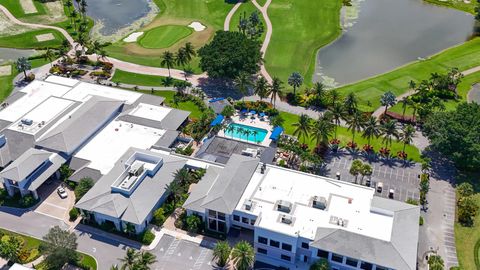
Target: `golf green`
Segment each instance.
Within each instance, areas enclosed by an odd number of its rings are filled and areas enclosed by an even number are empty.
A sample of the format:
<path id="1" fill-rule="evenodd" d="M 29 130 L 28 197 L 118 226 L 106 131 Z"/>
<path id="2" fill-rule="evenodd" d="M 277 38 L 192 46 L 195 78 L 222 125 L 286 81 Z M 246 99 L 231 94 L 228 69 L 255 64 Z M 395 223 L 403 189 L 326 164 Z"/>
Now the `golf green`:
<path id="1" fill-rule="evenodd" d="M 178 42 L 180 40 L 192 34 L 193 31 L 194 30 L 186 26 L 174 25 L 167 25 L 163 26 L 160 26 L 147 31 L 139 41 L 140 46 L 151 49 L 156 49 L 167 48 Z"/>

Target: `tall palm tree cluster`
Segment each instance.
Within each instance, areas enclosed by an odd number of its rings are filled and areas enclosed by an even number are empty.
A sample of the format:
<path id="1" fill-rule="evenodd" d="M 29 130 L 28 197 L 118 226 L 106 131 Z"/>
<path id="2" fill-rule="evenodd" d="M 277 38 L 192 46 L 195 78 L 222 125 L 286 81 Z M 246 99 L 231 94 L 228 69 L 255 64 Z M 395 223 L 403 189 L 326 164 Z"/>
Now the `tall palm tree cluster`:
<path id="1" fill-rule="evenodd" d="M 361 133 L 362 137 L 367 139 L 368 143 L 363 148 L 368 152 L 373 151 L 371 144 L 371 139 L 381 137 L 386 149 L 392 145 L 393 139 L 398 139 L 404 144 L 402 152 L 405 152 L 406 145 L 411 143 L 415 133 L 415 129 L 410 125 L 403 126 L 402 133 L 397 130 L 397 121 L 393 120 L 388 120 L 382 123 L 378 121 L 376 117 L 372 116 L 368 117 L 357 109 L 357 102 L 354 94 L 350 94 L 343 100 L 343 104 L 335 101 L 330 110 L 326 111 L 318 120 L 314 120 L 305 114 L 300 115 L 297 123 L 293 124 L 294 128 L 293 135 L 298 137 L 304 144 L 309 139 L 315 140 L 317 147 L 328 145 L 328 141 L 332 133 L 335 140 L 337 139 L 337 130 L 343 120 L 346 124 L 348 129 L 352 134 L 352 140 L 348 142 L 348 146 L 355 149 L 357 145 L 355 141 L 357 133 Z"/>
<path id="2" fill-rule="evenodd" d="M 197 181 L 193 175 L 188 169 L 184 168 L 177 170 L 174 174 L 174 179 L 171 183 L 166 185 L 165 189 L 170 196 L 169 197 L 172 201 L 173 205 L 176 206 L 177 204 L 188 189 L 190 185 L 191 184 Z"/>
<path id="3" fill-rule="evenodd" d="M 175 54 L 169 51 L 162 52 L 161 61 L 161 65 L 167 68 L 169 73 L 169 77 L 171 77 L 171 73 L 170 69 L 175 65 L 183 67 L 185 78 L 187 81 L 188 71 L 188 65 L 191 61 L 197 54 L 192 43 L 188 42 L 183 46 L 179 48 Z"/>
<path id="4" fill-rule="evenodd" d="M 213 250 L 213 257 L 219 267 L 225 268 L 230 261 L 236 270 L 245 270 L 252 269 L 255 259 L 255 253 L 253 247 L 249 243 L 245 241 L 241 241 L 236 244 L 232 249 L 227 241 L 219 241 L 215 246 Z"/>
<path id="5" fill-rule="evenodd" d="M 277 77 L 273 77 L 271 85 L 263 76 L 258 77 L 254 82 L 249 74 L 244 73 L 240 73 L 234 80 L 234 84 L 237 89 L 242 96 L 246 96 L 249 92 L 249 88 L 253 86 L 253 93 L 260 97 L 261 102 L 262 101 L 270 96 L 270 102 L 276 107 L 276 99 L 282 95 L 283 86 L 283 82 Z"/>
<path id="6" fill-rule="evenodd" d="M 157 261 L 156 256 L 149 252 L 145 251 L 137 251 L 131 248 L 128 248 L 124 258 L 120 258 L 121 264 L 120 268 L 116 265 L 111 267 L 110 270 L 150 270 L 152 265 Z"/>
<path id="7" fill-rule="evenodd" d="M 236 127 L 232 125 L 229 125 L 224 128 L 226 134 L 231 134 L 229 135 L 233 138 L 236 131 L 237 135 L 238 133 L 242 139 L 247 139 L 245 140 L 251 141 L 250 139 L 250 135 L 254 137 L 254 139 L 253 141 L 257 143 L 260 143 L 260 141 L 257 141 L 258 130 L 252 130 L 241 127 Z"/>
<path id="8" fill-rule="evenodd" d="M 253 11 L 247 19 L 246 11 L 245 13 L 244 11 L 243 16 L 241 15 L 238 25 L 238 30 L 249 38 L 252 39 L 257 39 L 261 37 L 264 32 L 264 26 L 260 18 L 259 12 L 257 11 Z"/>
<path id="9" fill-rule="evenodd" d="M 72 1 L 73 0 L 64 0 L 64 4 L 67 8 L 68 12 L 67 16 L 71 17 L 70 18 L 70 23 L 75 33 L 77 32 L 81 34 L 85 32 L 87 29 L 88 24 L 87 17 L 87 9 L 88 5 L 86 0 L 75 0 L 76 4 L 74 5 Z"/>

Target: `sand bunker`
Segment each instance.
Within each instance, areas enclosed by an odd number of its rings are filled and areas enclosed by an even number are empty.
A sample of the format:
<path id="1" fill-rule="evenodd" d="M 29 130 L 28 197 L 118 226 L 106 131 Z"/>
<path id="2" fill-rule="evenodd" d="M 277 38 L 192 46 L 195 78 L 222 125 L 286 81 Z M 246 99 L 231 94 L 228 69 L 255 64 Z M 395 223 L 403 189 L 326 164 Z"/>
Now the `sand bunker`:
<path id="1" fill-rule="evenodd" d="M 202 31 L 206 29 L 206 26 L 205 26 L 199 22 L 193 22 L 187 26 L 194 29 L 194 31 L 198 32 Z"/>
<path id="2" fill-rule="evenodd" d="M 52 40 L 56 39 L 55 38 L 55 37 L 52 33 L 49 33 L 45 34 L 37 35 L 36 38 L 38 42 L 42 42 Z"/>
<path id="3" fill-rule="evenodd" d="M 5 66 L 0 66 L 0 77 L 3 76 L 7 76 L 11 75 L 11 65 L 7 65 Z"/>
<path id="4" fill-rule="evenodd" d="M 20 0 L 20 3 L 23 10 L 25 14 L 30 14 L 37 13 L 37 10 L 33 2 L 33 0 Z"/>
<path id="5" fill-rule="evenodd" d="M 135 33 L 131 33 L 131 34 L 122 40 L 125 42 L 136 42 L 138 38 L 144 34 L 144 32 L 133 32 Z"/>

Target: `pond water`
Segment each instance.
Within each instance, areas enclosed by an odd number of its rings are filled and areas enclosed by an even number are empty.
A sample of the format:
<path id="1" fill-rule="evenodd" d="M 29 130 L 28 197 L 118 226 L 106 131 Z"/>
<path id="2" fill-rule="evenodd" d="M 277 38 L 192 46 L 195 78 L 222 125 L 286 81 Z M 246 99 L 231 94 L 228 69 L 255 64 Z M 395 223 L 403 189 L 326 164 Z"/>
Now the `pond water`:
<path id="1" fill-rule="evenodd" d="M 114 34 L 121 29 L 129 26 L 140 19 L 146 16 L 151 10 L 151 0 L 88 0 L 87 14 L 95 20 L 96 24 L 100 22 L 101 26 L 99 32 L 103 35 L 108 36 Z"/>
<path id="2" fill-rule="evenodd" d="M 354 0 L 352 7 L 342 9 L 342 22 L 343 34 L 331 44 L 319 50 L 317 57 L 317 65 L 315 75 L 315 80 L 321 80 L 331 85 L 339 85 L 353 82 L 386 72 L 409 62 L 427 57 L 447 48 L 464 42 L 472 34 L 474 19 L 471 15 L 455 10 L 424 3 L 420 0 L 369 0 L 359 1 Z"/>
<path id="3" fill-rule="evenodd" d="M 8 48 L 0 48 L 0 65 L 4 64 L 5 63 L 14 61 L 21 57 L 28 57 L 33 55 L 36 54 L 36 50 L 27 50 Z"/>

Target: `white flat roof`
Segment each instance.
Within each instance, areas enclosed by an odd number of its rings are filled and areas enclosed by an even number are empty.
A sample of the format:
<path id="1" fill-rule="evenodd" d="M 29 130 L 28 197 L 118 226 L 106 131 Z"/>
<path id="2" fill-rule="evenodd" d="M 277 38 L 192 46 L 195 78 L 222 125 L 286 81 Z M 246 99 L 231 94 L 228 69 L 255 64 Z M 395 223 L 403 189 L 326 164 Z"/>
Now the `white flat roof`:
<path id="1" fill-rule="evenodd" d="M 67 78 L 58 76 L 50 75 L 45 81 L 49 82 L 63 85 L 72 87 L 76 85 L 79 81 L 75 79 Z"/>
<path id="2" fill-rule="evenodd" d="M 64 95 L 70 88 L 65 86 L 60 85 L 41 81 L 33 81 L 28 85 L 20 91 L 26 93 L 23 97 L 8 106 L 0 112 L 0 119 L 12 122 L 19 120 L 22 116 L 26 114 L 51 96 L 55 96 L 60 97 Z"/>
<path id="3" fill-rule="evenodd" d="M 142 93 L 136 93 L 132 91 L 123 90 L 116 88 L 109 87 L 100 85 L 81 82 L 70 91 L 64 95 L 65 98 L 72 99 L 78 101 L 83 101 L 87 99 L 92 95 L 100 96 L 117 100 L 123 101 L 127 104 L 133 104 L 137 99 L 141 97 Z"/>
<path id="4" fill-rule="evenodd" d="M 257 171 L 252 178 L 236 208 L 239 211 L 260 216 L 257 226 L 269 230 L 289 235 L 299 235 L 313 241 L 318 227 L 343 229 L 351 232 L 386 241 L 390 241 L 393 223 L 393 213 L 378 213 L 371 210 L 371 203 L 375 190 L 362 186 L 276 167 L 268 166 L 264 175 Z M 287 201 L 292 204 L 292 210 L 288 215 L 294 218 L 293 224 L 289 225 L 279 222 L 279 215 L 285 213 L 275 210 L 275 204 L 280 200 Z M 311 200 L 315 196 L 327 198 L 327 208 L 323 210 L 311 207 Z M 329 223 L 332 217 L 340 218 L 348 221 L 347 226 L 343 227 Z M 252 211 L 241 209 L 246 199 L 250 199 L 255 203 Z"/>
<path id="5" fill-rule="evenodd" d="M 165 130 L 152 128 L 117 120 L 115 120 L 109 124 L 75 155 L 76 157 L 92 161 L 88 166 L 88 167 L 99 170 L 104 176 L 112 169 L 119 158 L 131 147 L 142 149 L 150 149 L 150 147 L 156 143 L 165 132 Z"/>
<path id="6" fill-rule="evenodd" d="M 171 108 L 164 107 L 152 105 L 144 103 L 139 103 L 138 106 L 133 109 L 129 114 L 135 116 L 152 120 L 159 121 L 163 120 L 171 110 Z"/>
<path id="7" fill-rule="evenodd" d="M 69 100 L 52 96 L 48 98 L 42 103 L 26 114 L 14 124 L 13 123 L 9 129 L 31 134 L 34 134 L 51 121 L 75 103 L 74 101 Z M 32 121 L 32 125 L 26 125 L 24 124 L 20 125 L 22 119 L 27 119 Z"/>

